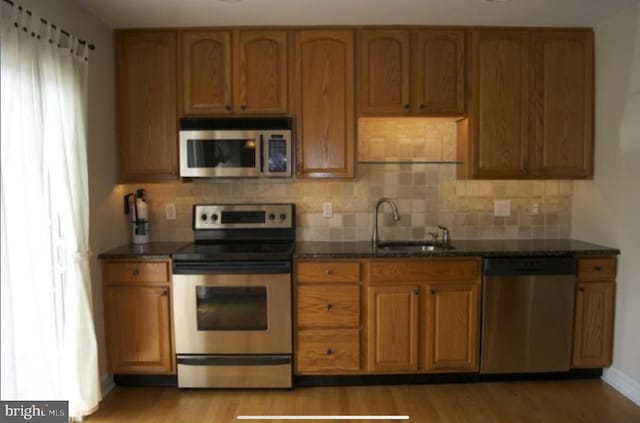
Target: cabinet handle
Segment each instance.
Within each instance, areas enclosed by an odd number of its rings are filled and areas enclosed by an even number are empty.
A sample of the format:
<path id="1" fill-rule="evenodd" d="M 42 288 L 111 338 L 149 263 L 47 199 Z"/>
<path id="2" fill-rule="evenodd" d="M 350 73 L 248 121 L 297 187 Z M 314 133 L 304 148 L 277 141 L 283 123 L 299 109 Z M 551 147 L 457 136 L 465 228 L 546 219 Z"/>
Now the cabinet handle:
<path id="1" fill-rule="evenodd" d="M 232 109 L 230 105 L 226 105 L 225 108 L 227 111 L 231 111 Z"/>
<path id="2" fill-rule="evenodd" d="M 334 350 L 330 348 L 329 347 L 326 351 L 326 355 L 332 355 L 334 352 Z"/>
<path id="3" fill-rule="evenodd" d="M 419 295 L 420 293 L 420 289 L 418 288 L 414 288 L 413 292 L 415 296 L 416 295 Z"/>
<path id="4" fill-rule="evenodd" d="M 602 269 L 602 267 L 600 266 L 594 266 L 593 270 L 594 269 L 596 271 L 601 271 Z"/>
<path id="5" fill-rule="evenodd" d="M 419 107 L 420 109 L 424 109 L 425 108 L 425 104 L 420 104 Z"/>
<path id="6" fill-rule="evenodd" d="M 161 296 L 167 296 L 168 294 L 168 289 L 167 290 L 166 288 L 162 291 Z"/>
<path id="7" fill-rule="evenodd" d="M 585 292 L 585 288 L 583 287 L 579 287 L 578 290 L 580 292 Z"/>
<path id="8" fill-rule="evenodd" d="M 333 274 L 333 270 L 331 269 L 326 269 L 325 272 L 326 275 L 328 276 Z"/>
<path id="9" fill-rule="evenodd" d="M 132 271 L 132 275 L 134 276 L 138 276 L 140 273 L 141 272 L 137 269 L 135 269 Z"/>
<path id="10" fill-rule="evenodd" d="M 331 303 L 327 303 L 326 308 L 327 311 L 332 310 L 333 306 Z"/>
<path id="11" fill-rule="evenodd" d="M 241 107 L 242 110 L 246 110 L 247 106 L 246 104 L 242 104 Z"/>
<path id="12" fill-rule="evenodd" d="M 409 112 L 410 106 L 409 104 L 405 104 L 404 107 L 404 108 L 407 112 L 408 110 Z"/>
<path id="13" fill-rule="evenodd" d="M 431 295 L 435 295 L 436 293 L 437 292 L 433 289 L 430 289 L 430 293 Z"/>

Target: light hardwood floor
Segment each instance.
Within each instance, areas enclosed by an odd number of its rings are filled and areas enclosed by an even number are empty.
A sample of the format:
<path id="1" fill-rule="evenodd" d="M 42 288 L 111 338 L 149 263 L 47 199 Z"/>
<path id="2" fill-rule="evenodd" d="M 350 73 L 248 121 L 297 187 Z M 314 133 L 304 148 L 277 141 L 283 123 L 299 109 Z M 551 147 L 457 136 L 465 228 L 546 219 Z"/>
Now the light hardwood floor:
<path id="1" fill-rule="evenodd" d="M 290 391 L 252 390 L 180 390 L 176 388 L 148 388 L 116 387 L 101 404 L 99 411 L 84 420 L 90 422 L 155 422 L 200 422 L 217 423 L 248 422 L 252 420 L 236 420 L 238 415 L 372 415 L 410 415 L 410 423 L 573 423 L 640 423 L 640 408 L 600 380 L 588 380 L 516 382 L 462 384 L 297 388 Z M 291 420 L 260 420 L 259 422 L 287 422 Z"/>

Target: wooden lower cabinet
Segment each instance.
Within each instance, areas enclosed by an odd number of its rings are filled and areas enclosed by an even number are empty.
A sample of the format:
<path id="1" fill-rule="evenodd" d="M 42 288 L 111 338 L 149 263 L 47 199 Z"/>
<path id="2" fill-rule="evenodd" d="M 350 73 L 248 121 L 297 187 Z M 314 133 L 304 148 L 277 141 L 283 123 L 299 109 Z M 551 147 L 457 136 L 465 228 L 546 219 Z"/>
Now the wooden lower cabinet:
<path id="1" fill-rule="evenodd" d="M 577 280 L 575 301 L 574 334 L 572 368 L 599 368 L 611 365 L 612 359 L 613 326 L 615 291 L 616 257 L 612 256 L 578 258 Z"/>
<path id="2" fill-rule="evenodd" d="M 172 331 L 171 298 L 171 263 L 169 259 L 152 261 L 118 260 L 108 260 L 103 262 L 104 306 L 106 331 L 108 371 L 117 374 L 175 374 L 175 362 Z"/>
<path id="3" fill-rule="evenodd" d="M 368 370 L 375 372 L 415 372 L 418 368 L 418 308 L 419 290 L 418 286 L 376 286 L 368 288 L 368 310 L 367 314 L 368 332 Z"/>
<path id="4" fill-rule="evenodd" d="M 465 283 L 435 284 L 427 286 L 426 299 L 426 329 L 423 343 L 425 350 L 425 371 L 459 371 L 463 370 L 474 371 L 478 369 L 479 321 L 479 309 L 480 302 L 479 283 Z"/>
<path id="5" fill-rule="evenodd" d="M 368 263 L 367 314 L 367 370 L 374 373 L 429 372 L 472 372 L 478 370 L 480 309 L 480 262 L 477 258 L 461 259 L 412 259 L 372 260 Z"/>
<path id="6" fill-rule="evenodd" d="M 301 372 L 356 372 L 360 370 L 360 342 L 358 329 L 316 329 L 312 330 L 302 330 L 298 332 L 296 354 L 297 370 Z"/>

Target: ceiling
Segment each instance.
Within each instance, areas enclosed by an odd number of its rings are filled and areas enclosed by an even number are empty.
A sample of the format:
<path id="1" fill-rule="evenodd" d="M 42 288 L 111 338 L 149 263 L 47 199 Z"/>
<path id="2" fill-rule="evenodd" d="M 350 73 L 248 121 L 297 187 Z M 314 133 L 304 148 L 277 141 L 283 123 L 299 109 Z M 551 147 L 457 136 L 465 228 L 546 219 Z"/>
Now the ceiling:
<path id="1" fill-rule="evenodd" d="M 462 25 L 549 26 L 593 26 L 640 0 L 510 0 L 506 1 L 470 0 L 225 0 L 74 0 L 81 6 L 113 28 L 250 25 L 298 25 L 401 24 Z"/>

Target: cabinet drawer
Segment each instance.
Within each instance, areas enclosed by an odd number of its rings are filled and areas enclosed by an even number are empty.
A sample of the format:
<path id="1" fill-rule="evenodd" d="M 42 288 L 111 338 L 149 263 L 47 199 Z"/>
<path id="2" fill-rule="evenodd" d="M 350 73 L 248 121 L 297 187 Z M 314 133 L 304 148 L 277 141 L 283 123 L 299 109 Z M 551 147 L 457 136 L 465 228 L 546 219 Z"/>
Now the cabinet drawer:
<path id="1" fill-rule="evenodd" d="M 359 286 L 334 286 L 312 285 L 302 285 L 297 288 L 296 310 L 297 322 L 297 327 L 359 327 L 359 322 L 360 305 L 359 298 Z"/>
<path id="2" fill-rule="evenodd" d="M 480 262 L 477 258 L 467 260 L 389 260 L 371 261 L 369 264 L 369 278 L 371 282 L 384 282 L 391 281 L 406 282 L 437 281 L 474 280 L 480 278 Z"/>
<path id="3" fill-rule="evenodd" d="M 302 330 L 298 332 L 296 350 L 296 371 L 301 372 L 314 372 L 319 371 L 334 372 L 358 371 L 360 367 L 360 348 L 359 331 L 355 329 L 341 329 L 337 330 Z"/>
<path id="4" fill-rule="evenodd" d="M 578 279 L 583 281 L 592 280 L 615 279 L 616 273 L 616 257 L 597 257 L 595 258 L 583 258 L 578 260 Z"/>
<path id="5" fill-rule="evenodd" d="M 314 282 L 318 283 L 327 282 L 332 282 L 357 283 L 360 279 L 360 262 L 354 262 L 318 261 L 312 262 L 300 262 L 296 264 L 296 280 L 299 282 Z"/>
<path id="6" fill-rule="evenodd" d="M 165 261 L 155 261 L 151 262 L 145 261 L 115 262 L 105 262 L 104 269 L 105 282 L 108 284 L 115 284 L 124 282 L 137 283 L 168 283 L 170 280 L 170 260 Z"/>

